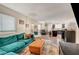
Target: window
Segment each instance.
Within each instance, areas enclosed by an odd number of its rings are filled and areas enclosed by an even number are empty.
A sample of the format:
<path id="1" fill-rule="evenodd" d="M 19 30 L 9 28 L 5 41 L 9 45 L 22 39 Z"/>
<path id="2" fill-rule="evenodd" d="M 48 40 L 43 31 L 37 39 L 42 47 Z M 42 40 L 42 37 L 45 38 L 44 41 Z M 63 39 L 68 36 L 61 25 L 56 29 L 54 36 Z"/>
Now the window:
<path id="1" fill-rule="evenodd" d="M 56 23 L 55 28 L 62 28 L 62 25 L 61 24 L 57 24 Z"/>
<path id="2" fill-rule="evenodd" d="M 2 14 L 0 14 L 0 31 L 15 31 L 16 29 L 16 25 L 15 18 L 14 17 Z"/>

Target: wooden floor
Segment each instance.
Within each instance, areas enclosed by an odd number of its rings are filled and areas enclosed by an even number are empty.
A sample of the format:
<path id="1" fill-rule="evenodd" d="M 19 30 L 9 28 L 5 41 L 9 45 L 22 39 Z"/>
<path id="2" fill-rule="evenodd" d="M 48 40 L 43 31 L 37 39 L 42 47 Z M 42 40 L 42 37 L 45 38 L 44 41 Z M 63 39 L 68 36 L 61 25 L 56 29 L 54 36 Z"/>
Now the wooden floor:
<path id="1" fill-rule="evenodd" d="M 57 42 L 57 38 L 53 37 L 51 38 L 47 36 L 45 36 L 41 37 L 45 39 L 45 43 L 41 54 L 39 55 L 59 55 L 59 47 Z M 21 54 L 22 55 L 34 55 L 36 54 L 32 54 L 29 50 L 29 46 L 25 48 Z"/>

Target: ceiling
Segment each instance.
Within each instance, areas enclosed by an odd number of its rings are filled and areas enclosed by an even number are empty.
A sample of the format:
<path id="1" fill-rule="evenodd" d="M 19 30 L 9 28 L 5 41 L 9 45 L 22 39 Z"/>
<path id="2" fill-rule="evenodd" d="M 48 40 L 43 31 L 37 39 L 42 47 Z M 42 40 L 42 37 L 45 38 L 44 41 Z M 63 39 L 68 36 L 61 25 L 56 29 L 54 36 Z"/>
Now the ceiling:
<path id="1" fill-rule="evenodd" d="M 72 19 L 73 17 L 73 12 L 70 4 L 68 3 L 5 3 L 1 4 L 3 5 L 14 10 L 23 14 L 26 16 L 28 16 L 36 20 L 41 21 L 50 21 L 50 22 L 54 20 L 59 20 L 57 21 L 63 20 L 61 21 Z"/>

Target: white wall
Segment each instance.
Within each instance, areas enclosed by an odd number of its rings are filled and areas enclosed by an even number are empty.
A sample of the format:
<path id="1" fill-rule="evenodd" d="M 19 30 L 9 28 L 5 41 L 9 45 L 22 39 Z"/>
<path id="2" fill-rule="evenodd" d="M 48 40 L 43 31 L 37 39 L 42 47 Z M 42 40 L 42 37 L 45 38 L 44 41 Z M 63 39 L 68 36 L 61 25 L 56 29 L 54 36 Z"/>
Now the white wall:
<path id="1" fill-rule="evenodd" d="M 39 23 L 33 19 L 29 16 L 26 16 L 13 10 L 6 7 L 2 5 L 0 5 L 0 13 L 12 16 L 16 18 L 16 31 L 12 32 L 0 32 L 0 35 L 3 35 L 12 34 L 24 32 L 28 34 L 29 33 L 31 33 L 31 29 L 33 29 L 33 28 L 32 24 L 37 25 Z M 19 20 L 23 20 L 24 22 L 24 24 L 19 24 Z M 24 25 L 29 24 L 29 27 L 27 29 L 26 26 Z"/>
<path id="2" fill-rule="evenodd" d="M 16 21 L 16 31 L 12 32 L 0 32 L 0 35 L 13 34 L 23 32 L 25 32 L 25 23 L 23 25 L 19 24 L 19 19 L 23 20 L 25 22 L 26 20 L 26 16 L 23 15 L 13 10 L 6 7 L 2 5 L 0 5 L 0 13 L 12 16 L 13 17 L 15 17 Z"/>
<path id="3" fill-rule="evenodd" d="M 79 44 L 79 28 L 77 28 L 76 31 L 76 43 Z"/>
<path id="4" fill-rule="evenodd" d="M 25 20 L 26 24 L 30 25 L 27 27 L 25 27 L 25 31 L 27 34 L 34 33 L 32 32 L 36 29 L 34 29 L 34 25 L 38 25 L 38 22 L 30 17 L 31 16 L 27 16 L 26 18 L 26 22 Z"/>

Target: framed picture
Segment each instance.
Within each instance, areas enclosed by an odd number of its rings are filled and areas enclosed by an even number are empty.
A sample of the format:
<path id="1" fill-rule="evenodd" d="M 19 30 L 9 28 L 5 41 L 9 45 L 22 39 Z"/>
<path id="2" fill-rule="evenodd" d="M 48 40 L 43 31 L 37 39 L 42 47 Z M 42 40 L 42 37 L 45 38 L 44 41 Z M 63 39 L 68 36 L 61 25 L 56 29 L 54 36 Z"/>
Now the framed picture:
<path id="1" fill-rule="evenodd" d="M 19 24 L 24 24 L 24 21 L 23 20 L 19 20 Z"/>

